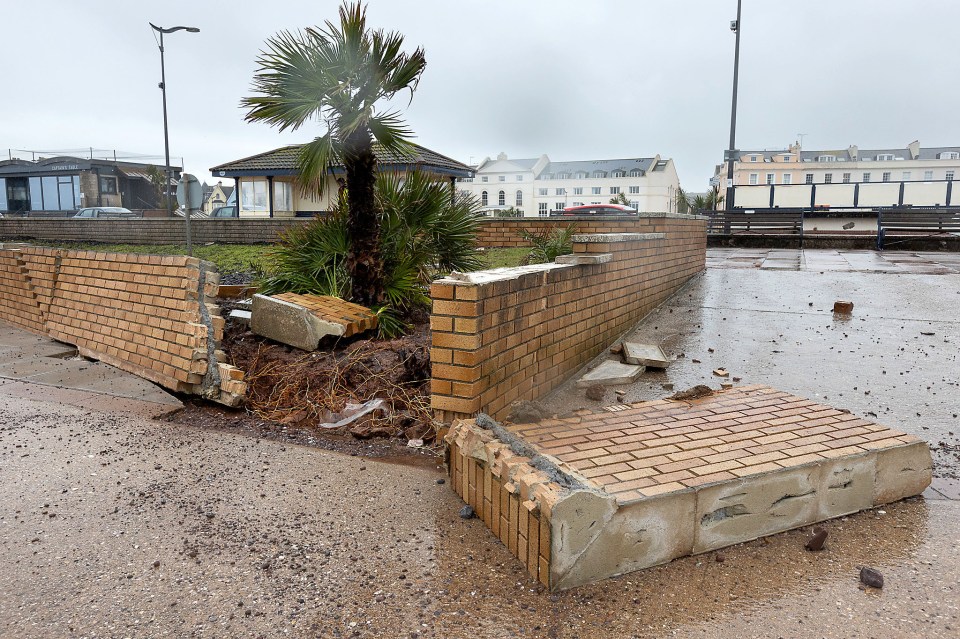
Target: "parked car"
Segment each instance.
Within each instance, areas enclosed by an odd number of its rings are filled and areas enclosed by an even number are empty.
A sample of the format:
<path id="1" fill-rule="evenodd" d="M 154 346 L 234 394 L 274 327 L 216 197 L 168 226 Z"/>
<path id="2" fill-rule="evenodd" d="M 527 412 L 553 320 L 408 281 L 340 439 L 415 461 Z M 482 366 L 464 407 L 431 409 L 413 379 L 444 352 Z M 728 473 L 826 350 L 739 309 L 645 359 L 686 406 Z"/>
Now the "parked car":
<path id="1" fill-rule="evenodd" d="M 616 204 L 595 204 L 591 205 L 586 205 L 567 207 L 561 210 L 555 210 L 550 213 L 551 216 L 620 216 L 637 214 L 637 210 L 627 206 Z"/>
<path id="2" fill-rule="evenodd" d="M 223 206 L 213 209 L 209 217 L 212 218 L 238 218 L 238 213 L 237 206 L 233 205 L 234 206 Z"/>
<path id="3" fill-rule="evenodd" d="M 138 214 L 126 208 L 120 207 L 87 207 L 79 210 L 73 217 L 75 219 L 113 218 L 119 218 L 140 217 Z"/>

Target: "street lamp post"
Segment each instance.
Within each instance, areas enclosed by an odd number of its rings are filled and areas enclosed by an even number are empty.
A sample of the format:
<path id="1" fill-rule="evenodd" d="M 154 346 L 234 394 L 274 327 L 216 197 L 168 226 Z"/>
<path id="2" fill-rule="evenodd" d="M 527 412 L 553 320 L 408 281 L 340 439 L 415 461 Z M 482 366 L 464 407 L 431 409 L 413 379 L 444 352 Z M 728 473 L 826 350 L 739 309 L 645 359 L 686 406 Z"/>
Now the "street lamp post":
<path id="1" fill-rule="evenodd" d="M 168 126 L 165 77 L 164 50 L 163 42 L 164 34 L 169 34 L 177 31 L 184 30 L 191 33 L 198 33 L 200 28 L 192 27 L 180 26 L 169 28 L 163 28 L 153 24 L 149 23 L 152 28 L 159 33 L 159 48 L 161 56 L 161 83 L 158 85 L 162 92 L 165 153 L 165 174 L 166 178 L 165 193 L 166 205 L 168 216 L 172 216 L 173 212 L 171 197 L 170 186 L 172 175 L 170 160 Z"/>
<path id="2" fill-rule="evenodd" d="M 735 21 L 730 24 L 731 30 L 735 32 L 736 37 L 735 44 L 735 51 L 731 119 L 729 145 L 726 155 L 727 165 L 727 176 L 726 201 L 725 210 L 733 210 L 735 202 L 735 190 L 733 185 L 734 167 L 736 152 L 735 141 L 738 83 L 738 72 L 741 26 L 741 0 L 737 0 L 737 16 Z"/>

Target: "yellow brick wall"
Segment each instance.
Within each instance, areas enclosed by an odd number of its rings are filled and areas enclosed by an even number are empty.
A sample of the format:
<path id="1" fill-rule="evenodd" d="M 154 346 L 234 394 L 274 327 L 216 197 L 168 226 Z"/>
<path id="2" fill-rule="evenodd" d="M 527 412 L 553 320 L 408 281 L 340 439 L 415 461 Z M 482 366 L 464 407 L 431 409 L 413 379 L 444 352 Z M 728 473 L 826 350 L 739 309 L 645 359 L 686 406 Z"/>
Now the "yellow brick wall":
<path id="1" fill-rule="evenodd" d="M 214 299 L 219 277 L 210 265 L 192 257 L 122 254 L 29 247 L 0 250 L 0 319 L 77 346 L 81 353 L 136 374 L 175 391 L 202 394 L 234 404 L 239 400 L 237 373 L 224 372 L 218 366 L 215 373 L 222 379 L 218 389 L 209 387 L 216 378 L 204 379 L 210 371 L 208 346 L 212 338 L 214 349 L 218 348 L 224 323 Z M 209 313 L 211 329 L 202 319 L 201 303 Z M 201 291 L 201 274 L 206 284 Z"/>
<path id="2" fill-rule="evenodd" d="M 523 399 L 535 400 L 547 394 L 705 267 L 706 221 L 694 218 L 648 218 L 652 224 L 648 231 L 665 234 L 662 238 L 600 243 L 575 243 L 574 253 L 612 253 L 609 263 L 523 272 L 515 277 L 477 284 L 445 278 L 432 284 L 432 406 L 440 419 L 447 422 L 482 411 L 497 419 L 505 417 L 512 402 Z"/>

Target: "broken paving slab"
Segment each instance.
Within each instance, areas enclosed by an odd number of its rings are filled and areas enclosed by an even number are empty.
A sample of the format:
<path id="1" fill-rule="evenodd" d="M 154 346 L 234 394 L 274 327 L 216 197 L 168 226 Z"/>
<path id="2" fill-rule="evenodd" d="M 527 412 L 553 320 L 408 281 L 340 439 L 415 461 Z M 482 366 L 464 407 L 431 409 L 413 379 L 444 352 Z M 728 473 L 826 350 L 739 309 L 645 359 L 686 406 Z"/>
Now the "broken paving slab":
<path id="1" fill-rule="evenodd" d="M 668 367 L 670 363 L 663 351 L 658 345 L 644 344 L 632 342 L 624 342 L 622 346 L 624 360 L 627 364 L 640 365 L 652 368 L 664 369 Z"/>
<path id="2" fill-rule="evenodd" d="M 627 364 L 614 360 L 606 360 L 595 368 L 584 375 L 576 382 L 576 386 L 582 388 L 591 386 L 595 384 L 610 385 L 632 384 L 646 369 L 642 366 Z"/>
<path id="3" fill-rule="evenodd" d="M 350 337 L 377 327 L 377 315 L 368 308 L 330 296 L 288 293 L 270 296 L 258 294 L 254 295 L 251 314 L 251 328 L 254 333 L 285 344 L 309 351 L 316 350 L 321 339 L 327 336 Z"/>
<path id="4" fill-rule="evenodd" d="M 683 401 L 663 399 L 626 405 L 616 412 L 594 411 L 532 424 L 499 425 L 483 415 L 455 423 L 445 438 L 451 487 L 524 566 L 530 576 L 552 590 L 569 588 L 841 516 L 920 494 L 931 484 L 932 461 L 928 445 L 922 440 L 830 407 L 765 386 L 748 386 Z M 613 453 L 604 448 L 613 431 L 621 443 Z"/>

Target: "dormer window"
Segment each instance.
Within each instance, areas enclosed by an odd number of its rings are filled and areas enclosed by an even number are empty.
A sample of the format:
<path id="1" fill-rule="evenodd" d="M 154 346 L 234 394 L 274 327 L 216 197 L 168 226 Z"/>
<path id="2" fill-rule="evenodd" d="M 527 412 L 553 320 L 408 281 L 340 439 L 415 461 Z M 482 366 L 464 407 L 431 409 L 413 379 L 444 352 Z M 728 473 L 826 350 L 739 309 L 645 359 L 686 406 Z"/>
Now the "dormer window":
<path id="1" fill-rule="evenodd" d="M 630 177 L 642 177 L 643 175 L 643 171 L 639 169 L 634 169 L 630 171 Z"/>
<path id="2" fill-rule="evenodd" d="M 613 173 L 613 177 L 615 178 L 619 178 L 626 177 L 626 172 L 621 170 L 618 170 Z"/>
<path id="3" fill-rule="evenodd" d="M 837 159 L 835 155 L 819 155 L 817 161 L 820 162 L 835 162 Z"/>
<path id="4" fill-rule="evenodd" d="M 757 162 L 758 160 L 758 156 L 756 155 L 751 155 L 750 157 L 750 161 L 753 162 Z"/>
<path id="5" fill-rule="evenodd" d="M 890 161 L 894 160 L 894 155 L 892 154 L 879 154 L 875 157 L 877 161 Z"/>
<path id="6" fill-rule="evenodd" d="M 594 171 L 593 176 L 595 178 L 604 178 L 606 177 L 606 173 L 602 171 Z"/>
<path id="7" fill-rule="evenodd" d="M 585 172 L 578 172 L 574 175 L 576 179 L 586 179 L 589 175 Z"/>
<path id="8" fill-rule="evenodd" d="M 960 159 L 960 152 L 952 151 L 948 152 L 942 152 L 937 155 L 938 159 L 951 160 L 955 160 Z"/>
<path id="9" fill-rule="evenodd" d="M 790 155 L 784 155 L 782 159 L 784 163 L 785 162 L 789 162 L 792 161 L 792 156 Z"/>

